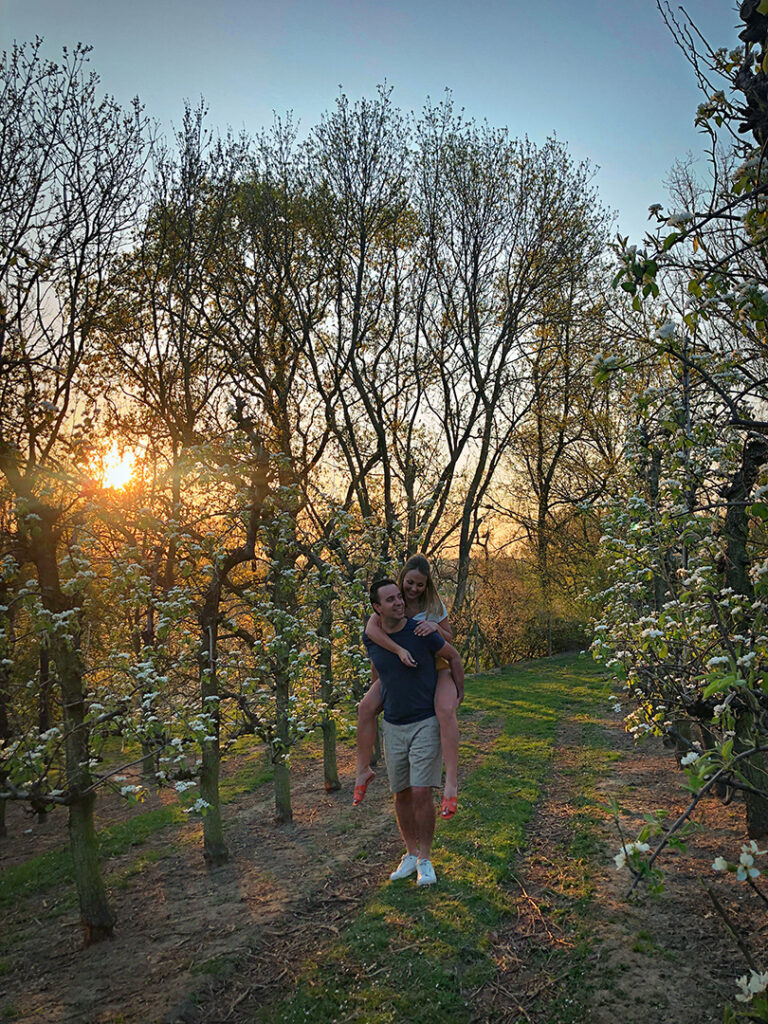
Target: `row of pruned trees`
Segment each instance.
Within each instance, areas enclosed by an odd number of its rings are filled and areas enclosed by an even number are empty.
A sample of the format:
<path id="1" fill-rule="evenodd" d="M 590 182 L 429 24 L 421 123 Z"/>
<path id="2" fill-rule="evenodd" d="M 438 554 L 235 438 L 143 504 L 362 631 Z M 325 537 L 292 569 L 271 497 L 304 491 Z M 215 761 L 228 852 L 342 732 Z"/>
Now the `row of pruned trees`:
<path id="1" fill-rule="evenodd" d="M 274 765 L 276 817 L 290 820 L 290 752 L 302 734 L 322 726 L 326 786 L 339 787 L 334 738 L 338 714 L 365 682 L 359 635 L 369 578 L 419 548 L 450 569 L 456 615 L 470 602 L 472 557 L 496 509 L 532 538 L 542 589 L 548 588 L 556 528 L 589 538 L 583 519 L 613 463 L 610 411 L 590 380 L 589 355 L 608 328 L 609 306 L 596 285 L 607 223 L 583 167 L 555 140 L 539 146 L 463 119 L 447 100 L 414 120 L 394 109 L 388 91 L 353 105 L 344 97 L 302 141 L 287 121 L 253 139 L 210 133 L 202 109 L 188 109 L 173 141 L 152 138 L 140 107 L 126 113 L 99 93 L 80 47 L 57 65 L 41 60 L 39 45 L 17 47 L 3 57 L 0 82 L 4 131 L 0 137 L 0 302 L 2 537 L 0 716 L 0 806 L 21 799 L 40 812 L 66 805 L 82 917 L 90 940 L 110 933 L 114 922 L 99 871 L 93 816 L 96 794 L 107 786 L 133 797 L 143 784 L 172 783 L 203 816 L 204 856 L 214 864 L 227 857 L 218 794 L 222 759 L 233 740 L 247 734 L 266 744 Z M 125 493 L 98 486 L 91 466 L 111 443 L 135 455 L 137 476 Z M 518 452 L 533 491 L 510 497 L 509 470 Z"/>

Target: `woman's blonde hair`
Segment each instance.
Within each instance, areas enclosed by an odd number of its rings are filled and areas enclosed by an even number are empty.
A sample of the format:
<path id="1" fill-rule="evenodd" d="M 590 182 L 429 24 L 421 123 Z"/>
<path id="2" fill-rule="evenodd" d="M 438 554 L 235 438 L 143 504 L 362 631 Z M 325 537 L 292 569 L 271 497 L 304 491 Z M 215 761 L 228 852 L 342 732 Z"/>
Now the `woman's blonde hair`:
<path id="1" fill-rule="evenodd" d="M 426 578 L 426 586 L 420 600 L 420 610 L 426 612 L 428 616 L 438 616 L 442 618 L 443 604 L 438 594 L 433 581 L 430 563 L 423 554 L 417 554 L 412 556 L 407 560 L 400 573 L 397 581 L 402 593 L 404 580 L 408 572 L 415 571 L 422 575 Z"/>

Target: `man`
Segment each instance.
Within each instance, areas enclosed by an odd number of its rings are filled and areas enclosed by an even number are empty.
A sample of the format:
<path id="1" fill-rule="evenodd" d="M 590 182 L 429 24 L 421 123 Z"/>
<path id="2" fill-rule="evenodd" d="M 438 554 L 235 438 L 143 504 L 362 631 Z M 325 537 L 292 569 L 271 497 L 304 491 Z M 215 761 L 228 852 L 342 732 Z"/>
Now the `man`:
<path id="1" fill-rule="evenodd" d="M 390 787 L 395 794 L 395 810 L 398 824 L 407 851 L 390 877 L 394 881 L 417 873 L 417 886 L 429 886 L 437 881 L 430 857 L 435 825 L 435 810 L 430 787 L 440 786 L 442 770 L 440 732 L 434 708 L 434 700 L 437 677 L 434 655 L 447 659 L 458 688 L 463 691 L 464 671 L 459 653 L 436 632 L 417 637 L 413 629 L 419 624 L 405 616 L 405 604 L 397 584 L 388 578 L 374 583 L 370 591 L 370 600 L 385 632 L 410 652 L 416 664 L 415 668 L 405 667 L 397 656 L 374 643 L 364 633 L 364 640 L 372 665 L 372 679 L 380 678 L 384 711 L 382 728 Z"/>

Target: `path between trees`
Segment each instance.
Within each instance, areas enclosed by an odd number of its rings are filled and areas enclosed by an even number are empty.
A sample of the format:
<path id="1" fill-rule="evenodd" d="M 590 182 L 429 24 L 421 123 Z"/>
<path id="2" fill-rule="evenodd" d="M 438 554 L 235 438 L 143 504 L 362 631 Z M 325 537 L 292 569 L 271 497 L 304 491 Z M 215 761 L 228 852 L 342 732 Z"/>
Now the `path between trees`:
<path id="1" fill-rule="evenodd" d="M 0 946 L 0 1020 L 31 1024 L 179 1024 L 183 1022 L 398 1021 L 534 1022 L 538 1024 L 625 1022 L 696 1024 L 720 1020 L 744 965 L 697 878 L 724 849 L 737 850 L 745 835 L 740 806 L 707 802 L 688 857 L 673 856 L 667 863 L 667 894 L 630 905 L 622 898 L 629 878 L 612 865 L 619 841 L 605 802 L 610 795 L 621 803 L 628 834 L 635 835 L 642 813 L 652 808 L 680 809 L 684 796 L 671 754 L 659 746 L 635 747 L 608 706 L 606 685 L 588 661 L 558 658 L 470 680 L 462 725 L 462 806 L 453 822 L 440 824 L 434 860 L 441 882 L 429 893 L 386 881 L 401 851 L 382 770 L 360 809 L 350 808 L 351 749 L 339 751 L 345 788 L 338 794 L 324 793 L 316 748 L 303 750 L 294 767 L 294 825 L 274 828 L 269 784 L 227 805 L 229 864 L 210 872 L 202 864 L 199 822 L 168 825 L 109 861 L 107 872 L 119 921 L 114 941 L 81 950 L 74 894 L 69 883 L 22 895 L 6 908 Z M 16 812 L 10 822 L 17 834 L 1 842 L 0 863 L 4 869 L 28 856 L 35 829 Z M 51 847 L 65 840 L 63 819 L 43 826 Z"/>

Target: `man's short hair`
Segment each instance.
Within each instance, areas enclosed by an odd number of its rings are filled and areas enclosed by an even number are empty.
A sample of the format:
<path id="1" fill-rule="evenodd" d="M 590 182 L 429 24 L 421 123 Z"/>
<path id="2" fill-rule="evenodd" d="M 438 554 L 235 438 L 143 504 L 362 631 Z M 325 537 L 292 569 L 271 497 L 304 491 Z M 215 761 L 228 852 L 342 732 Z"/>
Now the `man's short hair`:
<path id="1" fill-rule="evenodd" d="M 380 588 L 390 585 L 398 586 L 395 581 L 389 578 L 385 578 L 373 582 L 370 588 L 369 597 L 372 605 L 380 603 L 379 598 L 379 592 Z"/>

